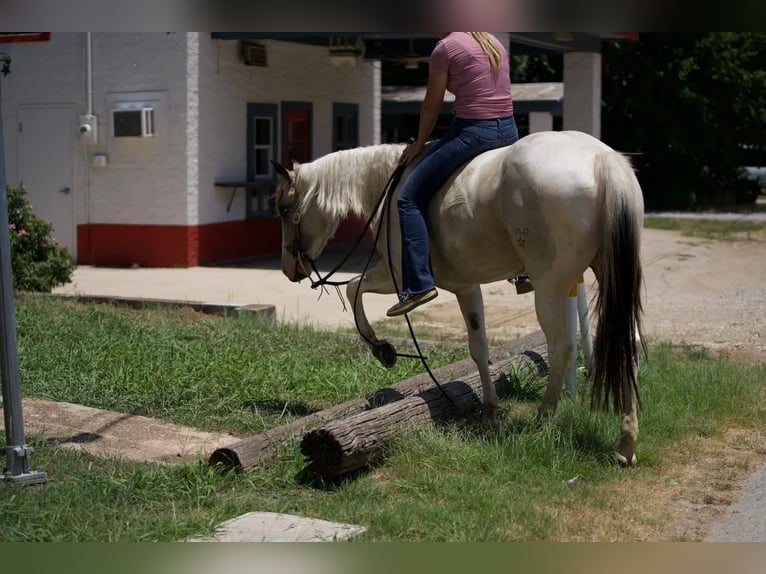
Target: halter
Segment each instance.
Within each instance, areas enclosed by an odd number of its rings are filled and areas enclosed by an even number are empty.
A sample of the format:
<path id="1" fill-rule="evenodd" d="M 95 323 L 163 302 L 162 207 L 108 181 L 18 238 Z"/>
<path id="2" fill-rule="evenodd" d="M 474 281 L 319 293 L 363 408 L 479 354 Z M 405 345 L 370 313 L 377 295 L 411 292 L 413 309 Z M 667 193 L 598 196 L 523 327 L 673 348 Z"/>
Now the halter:
<path id="1" fill-rule="evenodd" d="M 301 240 L 300 225 L 301 215 L 296 209 L 290 219 L 294 229 L 292 245 L 288 251 L 292 254 L 297 263 L 296 264 L 304 275 L 310 279 L 311 279 L 311 271 L 305 269 L 304 260 L 308 261 L 313 271 L 319 273 L 316 269 L 315 262 L 301 247 Z M 315 288 L 316 284 L 312 281 L 312 288 Z"/>

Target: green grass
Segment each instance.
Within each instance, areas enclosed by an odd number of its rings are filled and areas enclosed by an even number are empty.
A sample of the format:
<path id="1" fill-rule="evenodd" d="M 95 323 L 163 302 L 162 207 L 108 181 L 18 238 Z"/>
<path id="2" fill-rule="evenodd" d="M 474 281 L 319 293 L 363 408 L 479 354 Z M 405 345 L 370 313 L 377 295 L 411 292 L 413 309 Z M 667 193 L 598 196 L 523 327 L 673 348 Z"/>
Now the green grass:
<path id="1" fill-rule="evenodd" d="M 619 425 L 616 415 L 588 410 L 584 400 L 564 400 L 554 417 L 542 425 L 533 420 L 542 388 L 529 380 L 517 380 L 512 398 L 504 401 L 501 428 L 490 432 L 473 420 L 404 433 L 391 445 L 384 463 L 354 476 L 327 482 L 304 475 L 304 463 L 295 442 L 274 462 L 242 474 L 221 474 L 203 462 L 165 466 L 104 460 L 31 438 L 33 466 L 46 468 L 49 483 L 39 486 L 0 485 L 0 541 L 171 541 L 206 533 L 222 521 L 252 510 L 283 512 L 366 525 L 368 530 L 359 541 L 497 541 L 550 539 L 561 525 L 556 509 L 571 503 L 600 508 L 616 504 L 604 486 L 656 474 L 663 464 L 663 454 L 690 437 L 714 435 L 728 425 L 762 430 L 766 414 L 766 365 L 739 365 L 692 348 L 655 343 L 643 364 L 640 378 L 644 407 L 640 414 L 639 468 L 627 473 L 612 461 Z M 345 337 L 293 327 L 274 327 L 243 316 L 217 317 L 160 310 L 134 311 L 101 305 L 85 307 L 69 301 L 24 297 L 17 304 L 24 396 L 44 396 L 165 418 L 209 428 L 257 430 L 278 424 L 300 413 L 282 414 L 285 405 L 311 410 L 347 400 L 420 371 L 419 364 L 406 362 L 390 373 L 368 360 L 366 349 Z M 459 358 L 451 348 L 428 350 L 435 365 Z M 277 405 L 265 414 L 251 405 L 271 402 Z M 566 479 L 581 477 L 575 488 L 565 484 Z"/>
<path id="2" fill-rule="evenodd" d="M 647 217 L 644 222 L 645 228 L 680 231 L 682 236 L 730 241 L 751 240 L 756 238 L 752 236 L 766 229 L 766 224 L 761 222 L 738 220 L 731 221 L 708 219 L 696 219 L 653 217 Z"/>
<path id="3" fill-rule="evenodd" d="M 335 337 L 297 326 L 268 324 L 251 315 L 214 316 L 149 306 L 142 312 L 101 304 L 85 306 L 72 300 L 27 296 L 17 302 L 17 327 L 21 373 L 25 395 L 59 400 L 134 414 L 157 417 L 210 430 L 225 430 L 236 433 L 253 433 L 364 394 L 422 372 L 419 362 L 400 358 L 395 368 L 388 371 L 378 364 L 358 337 Z M 441 345 L 427 349 L 429 362 L 434 368 L 467 357 L 467 350 Z"/>

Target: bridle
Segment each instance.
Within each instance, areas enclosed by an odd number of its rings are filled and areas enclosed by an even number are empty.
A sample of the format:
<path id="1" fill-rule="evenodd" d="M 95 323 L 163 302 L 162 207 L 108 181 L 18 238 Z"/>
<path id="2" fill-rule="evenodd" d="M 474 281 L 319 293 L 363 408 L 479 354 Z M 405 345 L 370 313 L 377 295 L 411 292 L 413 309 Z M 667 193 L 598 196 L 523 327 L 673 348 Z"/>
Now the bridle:
<path id="1" fill-rule="evenodd" d="M 315 260 L 306 253 L 301 246 L 301 233 L 300 228 L 301 214 L 298 209 L 299 201 L 295 201 L 293 205 L 279 208 L 279 214 L 283 224 L 288 224 L 292 226 L 292 242 L 287 250 L 296 261 L 296 265 L 300 270 L 311 282 L 311 289 L 322 288 L 326 286 L 340 287 L 348 284 L 351 280 L 339 281 L 330 281 L 330 278 L 338 272 L 354 253 L 364 239 L 368 229 L 371 229 L 372 224 L 381 206 L 385 201 L 390 208 L 390 200 L 393 191 L 398 184 L 406 166 L 398 165 L 387 182 L 359 235 L 351 248 L 341 260 L 323 277 L 317 268 Z M 380 234 L 379 226 L 372 251 L 363 272 L 367 271 Z M 312 278 L 312 272 L 319 278 L 315 282 Z M 311 268 L 310 272 L 306 267 L 304 262 L 308 263 Z"/>
<path id="2" fill-rule="evenodd" d="M 300 228 L 301 214 L 298 208 L 297 201 L 294 206 L 281 208 L 279 210 L 283 225 L 289 223 L 292 227 L 292 235 L 293 239 L 288 251 L 293 257 L 296 262 L 296 267 L 307 277 L 311 280 L 311 271 L 306 268 L 304 262 L 308 262 L 312 270 L 316 272 L 316 267 L 314 259 L 308 256 L 301 246 L 301 232 Z M 312 288 L 315 288 L 313 281 L 312 282 Z M 292 216 L 289 212 L 292 211 Z"/>
<path id="3" fill-rule="evenodd" d="M 388 228 L 387 237 L 390 243 L 390 210 L 393 191 L 398 185 L 406 166 L 399 164 L 391 175 L 354 244 L 337 265 L 322 278 L 314 260 L 302 249 L 300 228 L 301 216 L 299 209 L 300 202 L 296 199 L 291 206 L 279 207 L 278 211 L 283 224 L 289 223 L 293 228 L 293 239 L 288 251 L 295 259 L 297 268 L 310 280 L 312 289 L 323 288 L 328 285 L 335 288 L 346 311 L 345 303 L 340 292 L 340 287 L 348 284 L 352 280 L 338 281 L 330 281 L 330 277 L 338 272 L 360 245 L 377 214 L 381 206 L 385 203 L 385 209 L 381 217 L 386 217 Z M 406 320 L 417 354 L 396 353 L 397 357 L 419 359 L 434 383 L 456 410 L 460 410 L 452 398 L 444 389 L 429 367 L 417 341 L 410 319 L 405 315 Z M 373 245 L 361 275 L 366 273 L 372 261 L 382 228 L 382 220 L 374 239 Z M 356 329 L 359 335 L 370 345 L 375 347 L 375 343 L 365 336 L 359 326 L 356 310 L 352 309 Z M 389 260 L 388 265 L 397 295 L 400 291 L 394 275 L 389 243 L 387 250 Z M 355 299 L 358 300 L 361 283 L 361 278 L 357 285 Z M 304 261 L 310 265 L 311 271 L 306 269 Z M 316 274 L 318 278 L 315 282 L 312 278 L 312 273 Z"/>

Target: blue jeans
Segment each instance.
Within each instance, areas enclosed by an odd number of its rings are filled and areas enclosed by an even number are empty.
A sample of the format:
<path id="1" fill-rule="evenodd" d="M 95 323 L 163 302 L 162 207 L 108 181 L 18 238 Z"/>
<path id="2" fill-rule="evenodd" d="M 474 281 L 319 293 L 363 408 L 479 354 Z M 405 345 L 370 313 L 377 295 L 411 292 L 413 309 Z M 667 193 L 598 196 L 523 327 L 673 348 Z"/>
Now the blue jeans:
<path id="1" fill-rule="evenodd" d="M 429 146 L 404 183 L 397 202 L 400 219 L 402 242 L 402 273 L 403 281 L 402 296 L 426 292 L 435 286 L 430 264 L 428 230 L 425 215 L 429 201 L 459 167 L 482 152 L 512 144 L 519 138 L 514 118 L 510 116 L 505 118 L 481 120 L 454 118 L 450 130 L 435 143 Z"/>

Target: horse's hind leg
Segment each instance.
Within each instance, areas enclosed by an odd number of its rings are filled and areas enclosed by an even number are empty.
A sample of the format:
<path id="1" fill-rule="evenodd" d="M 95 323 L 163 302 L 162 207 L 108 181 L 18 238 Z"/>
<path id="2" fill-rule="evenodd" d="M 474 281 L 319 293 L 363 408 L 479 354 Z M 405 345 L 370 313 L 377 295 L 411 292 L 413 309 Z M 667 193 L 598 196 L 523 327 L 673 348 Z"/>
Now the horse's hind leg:
<path id="1" fill-rule="evenodd" d="M 397 357 L 395 349 L 391 344 L 384 340 L 379 340 L 371 326 L 364 310 L 362 298 L 363 293 L 372 293 L 389 294 L 395 292 L 390 279 L 390 273 L 385 265 L 379 264 L 362 276 L 355 277 L 347 283 L 346 293 L 351 305 L 356 327 L 362 339 L 370 346 L 374 356 L 386 367 L 390 368 L 395 365 Z"/>
<path id="2" fill-rule="evenodd" d="M 491 379 L 489 367 L 489 351 L 486 334 L 482 293 L 479 284 L 472 287 L 455 291 L 456 296 L 467 328 L 469 349 L 470 354 L 477 366 L 482 384 L 483 396 L 483 419 L 491 424 L 496 424 L 496 415 L 499 405 L 497 394 Z"/>
<path id="3" fill-rule="evenodd" d="M 622 413 L 621 426 L 621 438 L 617 453 L 617 460 L 621 466 L 633 466 L 637 464 L 637 459 L 635 455 L 635 445 L 638 435 L 638 421 L 635 397 L 631 397 L 630 406 Z"/>
<path id="4" fill-rule="evenodd" d="M 535 292 L 535 304 L 538 321 L 546 338 L 548 350 L 549 374 L 549 382 L 543 397 L 540 414 L 549 414 L 555 411 L 561 394 L 561 390 L 576 350 L 572 345 L 568 334 L 567 289 L 556 289 L 544 284 L 537 284 Z"/>
<path id="5" fill-rule="evenodd" d="M 635 394 L 631 388 L 629 399 L 622 415 L 621 422 L 621 438 L 617 453 L 617 459 L 620 465 L 625 466 L 633 466 L 637 464 L 637 459 L 635 455 L 635 444 L 637 440 L 639 432 L 639 426 L 637 414 L 637 400 Z M 636 361 L 633 367 L 634 380 L 638 380 L 638 373 L 639 367 L 638 360 L 639 354 L 637 351 L 636 356 Z M 636 337 L 636 344 L 640 349 L 640 336 L 637 332 Z"/>

